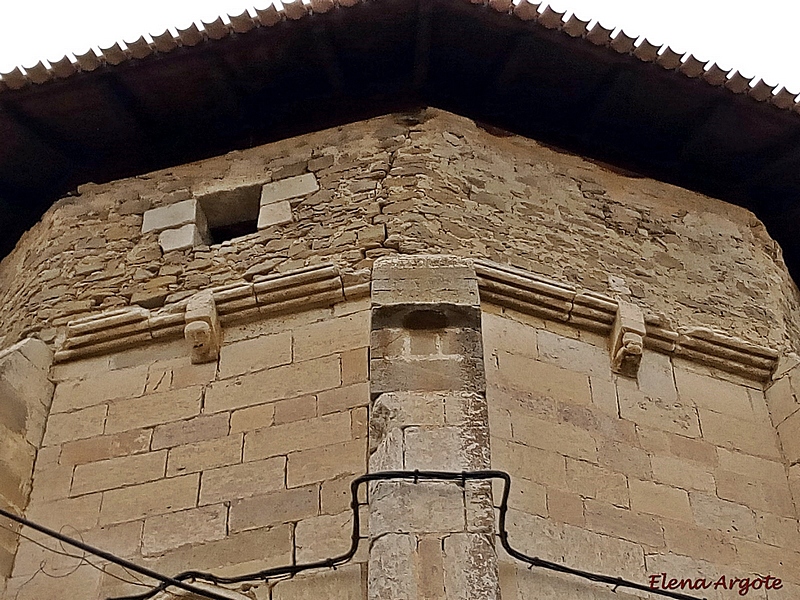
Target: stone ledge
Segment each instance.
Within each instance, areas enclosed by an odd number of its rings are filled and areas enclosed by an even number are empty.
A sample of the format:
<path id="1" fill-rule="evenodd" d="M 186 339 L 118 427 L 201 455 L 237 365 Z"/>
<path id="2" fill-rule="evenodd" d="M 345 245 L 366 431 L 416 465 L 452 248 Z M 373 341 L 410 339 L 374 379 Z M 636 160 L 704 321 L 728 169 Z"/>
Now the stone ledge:
<path id="1" fill-rule="evenodd" d="M 280 274 L 254 277 L 252 282 L 242 282 L 211 288 L 222 324 L 241 319 L 274 316 L 366 297 L 370 292 L 370 272 L 340 273 L 335 265 L 320 265 Z M 617 300 L 599 293 L 584 290 L 523 270 L 482 260 L 474 260 L 481 301 L 606 335 L 611 333 L 618 306 Z M 778 365 L 779 352 L 705 327 L 674 327 L 653 316 L 646 318 L 646 334 L 643 339 L 645 348 L 677 356 L 756 381 L 767 382 Z M 156 311 L 150 311 L 141 307 L 131 307 L 74 320 L 68 324 L 66 338 L 55 354 L 55 362 L 61 362 L 113 351 L 154 340 L 183 336 L 185 302 Z"/>
<path id="2" fill-rule="evenodd" d="M 224 324 L 241 319 L 271 316 L 327 306 L 369 295 L 368 272 L 341 274 L 335 265 L 320 265 L 279 274 L 257 277 L 251 283 L 245 282 L 231 284 L 211 289 L 220 320 Z M 154 311 L 137 306 L 124 308 L 68 322 L 65 339 L 55 354 L 55 362 L 62 362 L 110 352 L 155 340 L 180 337 L 184 336 L 186 301 Z"/>
<path id="3" fill-rule="evenodd" d="M 619 302 L 615 299 L 595 292 L 583 290 L 520 269 L 476 259 L 475 264 L 481 299 L 490 303 L 542 318 L 561 322 L 607 335 L 611 333 Z M 703 327 L 681 327 L 674 329 L 653 317 L 646 319 L 646 334 L 643 339 L 646 348 L 667 354 L 671 354 L 750 379 L 763 382 L 768 381 L 777 366 L 779 355 L 777 351 Z"/>

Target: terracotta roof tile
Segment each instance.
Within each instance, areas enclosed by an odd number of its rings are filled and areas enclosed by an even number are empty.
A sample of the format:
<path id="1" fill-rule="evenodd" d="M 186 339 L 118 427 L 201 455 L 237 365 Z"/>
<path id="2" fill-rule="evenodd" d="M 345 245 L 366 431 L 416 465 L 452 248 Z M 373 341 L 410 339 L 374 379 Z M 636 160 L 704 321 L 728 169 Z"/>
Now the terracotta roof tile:
<path id="1" fill-rule="evenodd" d="M 309 5 L 301 0 L 284 0 L 281 11 L 273 5 L 263 9 L 255 9 L 255 18 L 247 10 L 239 15 L 228 17 L 228 24 L 220 17 L 210 23 L 203 23 L 201 30 L 194 23 L 174 36 L 169 30 L 153 37 L 151 43 L 143 36 L 131 43 L 123 50 L 119 44 L 103 49 L 99 57 L 92 51 L 74 57 L 66 56 L 50 64 L 40 63 L 30 68 L 16 68 L 8 73 L 0 74 L 0 94 L 4 89 L 16 90 L 27 86 L 45 83 L 55 77 L 63 79 L 81 71 L 92 71 L 103 64 L 118 65 L 128 60 L 145 58 L 155 52 L 168 53 L 180 46 L 194 46 L 205 39 L 220 40 L 234 33 L 243 34 L 257 27 L 272 27 L 284 19 L 297 20 L 315 12 L 324 13 L 335 9 L 355 6 L 364 0 L 311 0 Z M 540 4 L 524 0 L 516 4 L 511 0 L 464 0 L 473 4 L 488 6 L 500 13 L 509 13 L 522 20 L 539 22 L 543 27 L 561 31 L 573 37 L 583 37 L 595 45 L 607 47 L 621 54 L 631 54 L 645 62 L 652 62 L 668 70 L 676 70 L 691 78 L 702 77 L 710 86 L 723 86 L 737 94 L 745 93 L 757 101 L 768 102 L 781 109 L 800 111 L 794 94 L 782 88 L 773 87 L 761 81 L 753 86 L 753 81 L 736 72 L 725 71 L 715 64 L 706 69 L 707 63 L 691 55 L 683 56 L 668 47 L 659 47 L 645 39 L 637 46 L 634 39 L 622 31 L 612 38 L 612 31 L 597 23 L 588 31 L 588 23 L 572 15 L 565 21 L 565 13 L 553 10 L 549 5 L 539 12 Z"/>

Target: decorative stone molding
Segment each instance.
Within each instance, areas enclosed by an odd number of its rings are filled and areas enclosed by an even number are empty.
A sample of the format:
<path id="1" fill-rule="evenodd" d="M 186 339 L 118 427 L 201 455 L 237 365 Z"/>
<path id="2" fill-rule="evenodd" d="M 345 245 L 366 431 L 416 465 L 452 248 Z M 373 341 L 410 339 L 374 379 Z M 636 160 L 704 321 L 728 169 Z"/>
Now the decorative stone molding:
<path id="1" fill-rule="evenodd" d="M 594 292 L 581 290 L 530 272 L 477 259 L 475 265 L 482 300 L 538 317 L 567 323 L 606 335 L 611 333 L 617 318 L 620 301 Z M 776 350 L 762 346 L 703 327 L 681 327 L 675 330 L 658 317 L 646 317 L 642 341 L 645 348 L 691 360 L 721 370 L 761 382 L 768 381 L 777 365 L 779 354 Z"/>
<path id="2" fill-rule="evenodd" d="M 200 292 L 189 299 L 184 316 L 186 325 L 183 332 L 190 349 L 191 363 L 198 364 L 218 360 L 222 339 L 222 332 L 212 291 L 211 290 Z"/>
<path id="3" fill-rule="evenodd" d="M 611 333 L 610 344 L 612 370 L 628 377 L 636 377 L 641 362 L 643 347 L 643 338 L 646 334 L 644 316 L 641 308 L 631 303 L 620 301 L 617 310 L 617 316 Z"/>
<path id="4" fill-rule="evenodd" d="M 334 265 L 317 265 L 285 273 L 263 276 L 255 275 L 251 282 L 239 282 L 211 289 L 221 323 L 293 312 L 364 297 L 370 295 L 371 271 L 342 272 Z M 566 323 L 604 335 L 612 334 L 620 303 L 616 299 L 591 291 L 578 289 L 533 273 L 483 260 L 474 260 L 474 265 L 481 300 L 542 318 Z M 703 327 L 673 327 L 658 316 L 644 316 L 643 348 L 677 356 L 750 379 L 763 382 L 769 380 L 778 363 L 779 353 L 775 350 Z M 131 307 L 71 321 L 67 326 L 66 337 L 55 355 L 56 362 L 107 352 L 152 340 L 184 336 L 186 301 L 152 312 L 141 307 Z M 375 292 L 380 292 L 380 280 L 372 283 Z"/>
<path id="5" fill-rule="evenodd" d="M 213 288 L 207 291 L 213 299 L 219 321 L 223 325 L 230 322 L 260 317 L 264 318 L 324 306 L 331 306 L 340 302 L 369 296 L 369 271 L 341 273 L 336 265 L 319 265 L 279 274 L 254 277 L 253 282 L 244 282 Z M 150 341 L 185 337 L 188 320 L 196 320 L 186 313 L 191 304 L 189 300 L 154 311 L 139 307 L 129 307 L 68 322 L 65 339 L 55 354 L 56 363 L 114 351 Z"/>

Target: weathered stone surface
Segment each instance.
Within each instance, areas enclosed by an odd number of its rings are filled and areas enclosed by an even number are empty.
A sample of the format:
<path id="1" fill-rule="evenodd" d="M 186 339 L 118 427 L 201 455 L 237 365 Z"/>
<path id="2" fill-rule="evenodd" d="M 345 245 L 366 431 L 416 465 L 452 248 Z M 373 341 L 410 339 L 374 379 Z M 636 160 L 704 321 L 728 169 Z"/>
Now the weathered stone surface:
<path id="1" fill-rule="evenodd" d="M 187 444 L 222 437 L 228 433 L 229 423 L 229 418 L 227 414 L 222 413 L 215 415 L 203 415 L 183 421 L 179 421 L 157 426 L 153 431 L 151 448 L 155 450 Z"/>
<path id="2" fill-rule="evenodd" d="M 155 515 L 165 514 L 194 507 L 197 501 L 199 484 L 199 475 L 195 474 L 152 482 L 108 491 L 103 493 L 103 504 L 100 513 L 100 523 L 104 525 L 135 520 Z"/>
<path id="3" fill-rule="evenodd" d="M 52 408 L 52 412 L 68 412 L 102 403 L 102 402 L 119 398 L 132 398 L 140 396 L 144 393 L 148 377 L 148 368 L 145 366 L 133 368 L 116 370 L 110 373 L 94 373 L 88 377 L 63 381 L 57 385 Z"/>
<path id="4" fill-rule="evenodd" d="M 266 184 L 262 187 L 261 202 L 262 207 L 266 205 L 272 204 L 310 194 L 318 190 L 319 186 L 316 176 L 312 173 L 302 174 Z"/>
<path id="5" fill-rule="evenodd" d="M 320 502 L 320 493 L 317 484 L 294 489 L 274 491 L 270 493 L 237 500 L 232 502 L 230 512 L 230 531 L 239 531 L 284 523 L 300 521 L 318 514 Z"/>
<path id="6" fill-rule="evenodd" d="M 354 314 L 294 328 L 292 332 L 294 360 L 303 361 L 347 350 L 355 349 L 369 346 L 369 321 L 370 315 L 368 311 L 360 311 Z"/>
<path id="7" fill-rule="evenodd" d="M 369 598 L 386 598 L 410 599 L 419 597 L 419 593 L 415 568 L 414 554 L 416 547 L 416 540 L 414 536 L 407 534 L 388 533 L 379 537 L 373 542 L 369 560 L 368 575 Z"/>
<path id="8" fill-rule="evenodd" d="M 169 458 L 167 464 L 166 475 L 169 477 L 207 470 L 239 463 L 242 459 L 242 449 L 243 443 L 241 435 L 232 435 L 224 437 L 193 443 L 171 448 L 169 452 Z"/>
<path id="9" fill-rule="evenodd" d="M 76 466 L 73 477 L 71 495 L 75 496 L 98 491 L 106 490 L 159 479 L 164 476 L 167 454 L 166 450 L 110 459 Z"/>
<path id="10" fill-rule="evenodd" d="M 579 494 L 584 497 L 600 500 L 621 507 L 629 507 L 629 492 L 626 477 L 621 473 L 616 473 L 588 462 L 568 458 L 566 462 L 566 482 L 570 490 Z"/>
<path id="11" fill-rule="evenodd" d="M 585 515 L 588 528 L 596 532 L 657 548 L 664 546 L 663 532 L 659 522 L 655 517 L 620 508 L 597 501 L 591 500 L 585 503 Z"/>
<path id="12" fill-rule="evenodd" d="M 687 492 L 681 489 L 638 479 L 629 478 L 629 484 L 631 503 L 631 509 L 643 513 L 691 522 L 692 516 Z"/>
<path id="13" fill-rule="evenodd" d="M 357 475 L 366 471 L 366 439 L 356 439 L 348 442 L 315 448 L 289 454 L 287 466 L 287 486 L 291 488 L 331 479 L 344 475 Z"/>
<path id="14" fill-rule="evenodd" d="M 463 492 L 453 483 L 422 483 L 416 484 L 399 482 L 401 483 L 379 483 L 373 489 L 372 500 L 374 504 L 370 516 L 370 531 L 372 536 L 378 536 L 388 532 L 398 533 L 421 532 L 431 533 L 436 532 L 453 532 L 465 530 Z M 426 511 L 420 510 L 420 506 L 426 506 Z"/>
<path id="15" fill-rule="evenodd" d="M 178 390 L 147 395 L 139 398 L 112 401 L 108 406 L 108 415 L 106 419 L 105 433 L 108 434 L 191 418 L 199 414 L 203 391 L 200 386 Z M 105 410 L 106 406 L 95 407 Z"/>
<path id="16" fill-rule="evenodd" d="M 597 444 L 594 438 L 586 431 L 568 424 L 555 423 L 526 416 L 520 415 L 516 417 L 512 426 L 515 440 L 528 446 L 558 453 L 575 458 L 596 462 L 597 458 Z"/>
<path id="17" fill-rule="evenodd" d="M 767 423 L 755 423 L 701 408 L 698 411 L 705 439 L 716 445 L 736 449 L 757 456 L 768 458 L 779 459 L 780 455 L 777 445 L 777 432 Z"/>
<path id="18" fill-rule="evenodd" d="M 484 599 L 488 600 L 500 597 L 495 550 L 492 540 L 487 536 L 463 533 L 458 533 L 444 537 L 443 550 L 443 559 L 445 587 L 448 599 L 461 600 Z"/>
<path id="19" fill-rule="evenodd" d="M 174 251 L 185 250 L 203 244 L 205 240 L 203 233 L 196 224 L 187 224 L 174 229 L 166 229 L 159 234 L 158 242 L 163 252 L 166 253 Z"/>
<path id="20" fill-rule="evenodd" d="M 276 366 L 288 364 L 292 361 L 292 336 L 289 332 L 280 334 L 239 341 L 222 347 L 220 355 L 219 372 L 219 378 L 224 379 L 229 377 Z"/>
<path id="21" fill-rule="evenodd" d="M 264 204 L 260 207 L 257 225 L 258 230 L 278 225 L 284 225 L 293 222 L 293 216 L 291 206 L 288 201 L 281 201 L 272 203 Z"/>
<path id="22" fill-rule="evenodd" d="M 672 402 L 677 400 L 677 392 L 671 359 L 666 355 L 646 350 L 643 353 L 637 377 L 638 388 L 646 397 L 657 398 L 664 402 Z"/>
<path id="23" fill-rule="evenodd" d="M 307 361 L 298 362 L 261 371 L 242 380 L 234 379 L 213 383 L 206 392 L 205 403 L 205 410 L 210 413 L 218 412 L 250 406 L 289 397 L 298 396 L 338 387 L 341 383 L 340 362 L 338 355 L 333 355 Z"/>
<path id="24" fill-rule="evenodd" d="M 781 424 L 788 417 L 800 409 L 800 403 L 791 384 L 791 380 L 789 376 L 784 376 L 773 383 L 766 391 L 766 399 L 773 423 L 777 426 Z"/>
<path id="25" fill-rule="evenodd" d="M 543 362 L 550 363 L 567 370 L 594 375 L 607 375 L 610 369 L 609 357 L 606 349 L 578 340 L 558 335 L 549 331 L 539 330 L 536 335 L 538 346 L 538 358 Z M 512 348 L 508 350 L 516 352 L 516 349 Z M 530 378 L 534 379 L 535 375 Z"/>
<path id="26" fill-rule="evenodd" d="M 695 522 L 702 527 L 712 530 L 719 530 L 729 534 L 754 539 L 758 538 L 753 511 L 745 506 L 723 500 L 711 495 L 696 493 L 690 493 L 690 500 Z"/>
<path id="27" fill-rule="evenodd" d="M 651 462 L 654 479 L 658 482 L 685 489 L 711 492 L 715 491 L 715 481 L 713 476 L 708 470 L 698 466 L 690 461 L 668 456 L 651 456 Z"/>
<path id="28" fill-rule="evenodd" d="M 26 516 L 41 525 L 58 530 L 66 525 L 74 528 L 79 531 L 84 531 L 92 529 L 97 526 L 103 498 L 103 494 L 96 493 L 74 498 L 59 500 L 52 502 L 42 503 L 31 506 L 27 512 Z"/>
<path id="29" fill-rule="evenodd" d="M 159 208 L 155 208 L 144 212 L 144 216 L 142 224 L 142 233 L 159 232 L 164 230 L 177 228 L 184 225 L 202 223 L 204 218 L 198 215 L 200 208 L 198 201 L 194 199 L 190 199 Z"/>
<path id="30" fill-rule="evenodd" d="M 249 461 L 329 445 L 347 441 L 351 439 L 351 421 L 349 412 L 342 412 L 311 419 L 289 423 L 255 431 L 246 435 L 244 452 L 245 460 Z"/>
<path id="31" fill-rule="evenodd" d="M 411 360 L 400 360 L 372 359 L 370 365 L 372 394 L 401 391 L 428 391 L 432 392 L 450 390 L 481 391 L 485 389 L 485 383 L 482 359 L 472 359 L 460 357 L 438 358 Z"/>
<path id="32" fill-rule="evenodd" d="M 637 389 L 634 381 L 619 379 L 617 384 L 620 412 L 622 417 L 636 423 L 690 437 L 700 437 L 700 425 L 698 421 L 697 412 L 692 402 L 678 399 L 663 399 L 657 396 L 648 396 Z"/>
<path id="33" fill-rule="evenodd" d="M 309 562 L 334 557 L 345 553 L 350 547 L 353 525 L 352 511 L 346 511 L 336 515 L 323 515 L 307 518 L 300 521 L 295 528 L 295 544 L 298 562 Z"/>
<path id="34" fill-rule="evenodd" d="M 486 359 L 496 350 L 502 350 L 528 356 L 534 359 L 538 357 L 537 330 L 528 324 L 502 316 L 483 311 L 482 316 L 482 330 Z"/>
<path id="35" fill-rule="evenodd" d="M 264 460 L 244 463 L 210 470 L 203 473 L 202 484 L 200 490 L 199 501 L 201 505 L 215 503 L 236 498 L 243 498 L 283 488 L 286 461 L 284 457 L 276 457 Z"/>
<path id="36" fill-rule="evenodd" d="M 644 564 L 642 548 L 639 544 L 569 525 L 558 524 L 544 518 L 525 514 L 517 511 L 510 511 L 508 524 L 509 540 L 513 547 L 524 548 L 526 553 L 546 559 L 566 564 L 583 564 L 583 568 L 601 572 L 613 572 L 619 576 L 636 580 L 640 579 Z"/>
<path id="37" fill-rule="evenodd" d="M 367 406 L 369 403 L 369 385 L 366 383 L 358 383 L 351 385 L 346 385 L 340 388 L 321 392 L 317 394 L 318 409 L 320 415 L 347 410 L 360 406 Z"/>
<path id="38" fill-rule="evenodd" d="M 754 412 L 746 388 L 721 380 L 695 373 L 682 368 L 676 368 L 674 372 L 678 390 L 681 399 L 695 404 L 696 406 L 741 419 L 754 421 L 759 419 L 758 415 Z"/>
<path id="39" fill-rule="evenodd" d="M 321 598 L 336 598 L 340 600 L 362 600 L 365 593 L 362 575 L 362 567 L 358 565 L 346 565 L 333 570 L 308 576 L 300 576 L 284 582 L 280 582 L 273 588 L 272 595 L 273 600 L 317 600 Z M 308 164 L 310 169 L 313 161 Z"/>
<path id="40" fill-rule="evenodd" d="M 451 256 L 406 256 L 398 255 L 377 260 L 373 268 L 372 297 L 374 306 L 412 302 L 419 303 L 478 305 L 479 301 L 476 275 L 469 261 Z"/>
<path id="41" fill-rule="evenodd" d="M 786 460 L 790 464 L 794 464 L 800 461 L 800 410 L 791 415 L 777 427 L 778 432 Z"/>
<path id="42" fill-rule="evenodd" d="M 490 374 L 493 368 L 497 370 L 499 383 L 504 386 L 561 401 L 587 405 L 591 403 L 591 395 L 588 376 L 577 371 L 568 370 L 555 365 L 549 364 L 507 352 L 497 352 L 495 365 L 488 370 Z M 596 365 L 599 366 L 600 357 L 596 356 Z M 602 361 L 607 361 L 607 356 L 602 356 Z"/>
<path id="43" fill-rule="evenodd" d="M 144 429 L 145 430 L 131 430 L 111 435 L 97 437 L 65 443 L 61 446 L 60 459 L 61 464 L 68 465 L 77 465 L 96 462 L 116 457 L 144 452 L 150 449 L 152 431 Z M 163 446 L 154 446 L 153 449 L 158 449 Z"/>
<path id="44" fill-rule="evenodd" d="M 146 555 L 153 555 L 182 546 L 222 539 L 226 536 L 227 508 L 221 505 L 210 506 L 151 517 L 145 520 L 142 538 L 142 552 Z"/>
<path id="45" fill-rule="evenodd" d="M 49 418 L 43 442 L 44 446 L 99 436 L 103 434 L 108 409 L 106 405 L 100 405 L 69 413 L 55 414 Z"/>
<path id="46" fill-rule="evenodd" d="M 258 569 L 274 567 L 290 564 L 293 545 L 290 525 L 282 525 L 274 527 L 250 530 L 227 536 L 223 539 L 185 546 L 169 551 L 158 557 L 153 557 L 144 562 L 150 567 L 174 573 L 184 570 L 190 565 L 199 570 L 226 573 L 232 575 L 251 573 L 254 567 Z"/>

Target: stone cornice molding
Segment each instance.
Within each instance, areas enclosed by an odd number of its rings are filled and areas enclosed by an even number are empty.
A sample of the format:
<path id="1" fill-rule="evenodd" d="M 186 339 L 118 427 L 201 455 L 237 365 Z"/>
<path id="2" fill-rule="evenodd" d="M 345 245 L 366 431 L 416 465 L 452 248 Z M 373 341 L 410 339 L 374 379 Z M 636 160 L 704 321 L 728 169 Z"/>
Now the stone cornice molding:
<path id="1" fill-rule="evenodd" d="M 337 266 L 328 264 L 309 267 L 285 273 L 258 277 L 251 281 L 211 288 L 221 323 L 290 313 L 369 296 L 371 275 L 366 270 L 353 273 L 342 272 Z M 477 259 L 474 264 L 482 301 L 545 319 L 560 322 L 605 335 L 611 334 L 620 303 L 614 298 L 559 282 L 528 271 Z M 644 348 L 679 357 L 757 381 L 768 381 L 777 364 L 780 353 L 776 350 L 703 327 L 673 327 L 656 316 L 645 317 L 646 334 L 643 338 Z M 71 321 L 67 326 L 65 339 L 55 354 L 55 362 L 61 362 L 109 352 L 150 341 L 178 338 L 184 333 L 186 301 L 156 311 L 131 307 Z"/>
<path id="2" fill-rule="evenodd" d="M 605 335 L 610 334 L 615 320 L 619 303 L 616 299 L 595 292 L 583 290 L 527 271 L 476 259 L 475 266 L 482 300 L 541 318 L 562 322 Z M 703 327 L 672 327 L 656 316 L 645 317 L 646 334 L 643 338 L 645 348 L 683 358 L 747 378 L 763 382 L 769 380 L 778 363 L 779 351 Z"/>
<path id="3" fill-rule="evenodd" d="M 369 271 L 342 272 L 333 264 L 308 267 L 286 273 L 257 277 L 251 283 L 243 282 L 211 288 L 220 322 L 224 325 L 235 321 L 291 313 L 368 296 L 370 291 Z M 71 321 L 67 326 L 65 339 L 55 354 L 55 362 L 62 362 L 114 351 L 150 341 L 176 339 L 184 336 L 186 304 L 186 300 L 154 312 L 141 307 L 128 307 Z"/>

